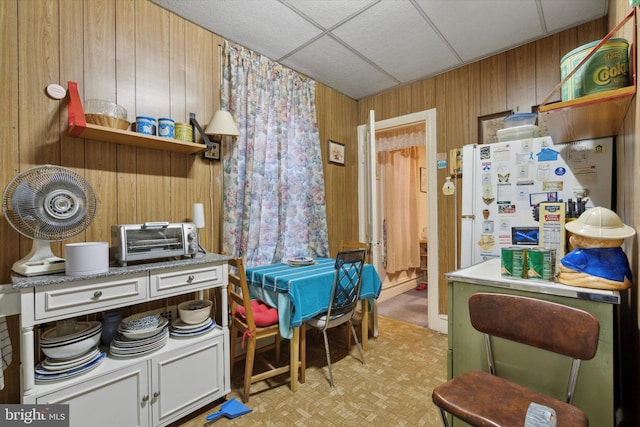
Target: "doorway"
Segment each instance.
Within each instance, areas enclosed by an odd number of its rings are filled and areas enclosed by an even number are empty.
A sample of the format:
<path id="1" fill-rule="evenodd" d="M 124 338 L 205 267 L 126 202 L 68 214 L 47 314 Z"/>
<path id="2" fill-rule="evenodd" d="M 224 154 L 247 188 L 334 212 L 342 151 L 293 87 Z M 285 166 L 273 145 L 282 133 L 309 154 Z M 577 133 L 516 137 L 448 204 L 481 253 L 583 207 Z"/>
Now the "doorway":
<path id="1" fill-rule="evenodd" d="M 378 166 L 376 160 L 376 133 L 419 123 L 424 124 L 425 172 L 424 176 L 426 191 L 426 227 L 427 253 L 436 254 L 438 245 L 437 213 L 436 150 L 437 146 L 436 131 L 436 110 L 433 109 L 376 122 L 374 112 L 371 110 L 369 124 L 358 126 L 359 160 L 359 190 L 362 195 L 359 199 L 360 231 L 360 238 L 372 244 L 372 258 L 377 271 L 383 281 L 383 287 L 380 299 L 381 301 L 414 288 L 417 282 L 391 283 L 388 279 L 382 264 L 382 245 L 383 225 L 379 215 L 380 204 L 384 202 L 380 195 Z M 438 306 L 439 295 L 438 276 L 438 264 L 436 256 L 427 257 L 427 282 L 433 284 L 427 287 L 428 306 L 427 313 L 429 328 L 443 333 L 447 332 L 447 316 L 439 313 Z M 417 243 L 420 236 L 416 236 Z M 428 248 L 434 248 L 431 252 Z"/>

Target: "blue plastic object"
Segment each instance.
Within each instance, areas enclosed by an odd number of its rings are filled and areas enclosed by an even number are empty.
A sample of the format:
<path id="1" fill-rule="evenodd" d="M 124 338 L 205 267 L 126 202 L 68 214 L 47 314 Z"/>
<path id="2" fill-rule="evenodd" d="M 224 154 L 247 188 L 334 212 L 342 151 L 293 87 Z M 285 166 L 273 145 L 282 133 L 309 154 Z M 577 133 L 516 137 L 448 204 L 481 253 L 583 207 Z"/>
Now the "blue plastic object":
<path id="1" fill-rule="evenodd" d="M 206 421 L 212 421 L 224 416 L 230 419 L 246 414 L 252 411 L 252 410 L 234 398 L 233 398 L 221 405 L 221 407 L 219 411 L 211 414 L 206 417 Z"/>

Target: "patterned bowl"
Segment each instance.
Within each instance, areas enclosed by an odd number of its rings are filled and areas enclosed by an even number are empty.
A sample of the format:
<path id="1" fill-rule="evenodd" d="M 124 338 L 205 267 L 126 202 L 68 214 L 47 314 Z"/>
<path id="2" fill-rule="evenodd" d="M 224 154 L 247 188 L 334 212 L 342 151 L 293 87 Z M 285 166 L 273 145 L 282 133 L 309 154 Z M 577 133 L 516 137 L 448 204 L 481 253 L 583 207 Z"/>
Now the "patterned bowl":
<path id="1" fill-rule="evenodd" d="M 162 320 L 161 310 L 154 310 L 141 313 L 137 313 L 126 318 L 121 321 L 120 325 L 120 329 L 128 331 L 148 330 L 149 329 L 156 328 Z"/>

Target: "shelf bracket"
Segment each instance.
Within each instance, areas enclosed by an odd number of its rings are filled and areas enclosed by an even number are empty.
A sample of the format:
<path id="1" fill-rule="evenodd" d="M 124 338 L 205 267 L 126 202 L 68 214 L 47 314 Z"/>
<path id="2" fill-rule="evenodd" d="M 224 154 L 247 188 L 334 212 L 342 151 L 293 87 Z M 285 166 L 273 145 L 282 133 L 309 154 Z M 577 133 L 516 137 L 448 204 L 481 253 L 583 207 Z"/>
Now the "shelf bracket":
<path id="1" fill-rule="evenodd" d="M 81 101 L 79 95 L 77 82 L 69 81 L 68 84 L 68 94 L 69 98 L 68 111 L 68 128 L 71 129 L 69 135 L 75 137 L 80 137 L 86 127 L 86 120 Z"/>

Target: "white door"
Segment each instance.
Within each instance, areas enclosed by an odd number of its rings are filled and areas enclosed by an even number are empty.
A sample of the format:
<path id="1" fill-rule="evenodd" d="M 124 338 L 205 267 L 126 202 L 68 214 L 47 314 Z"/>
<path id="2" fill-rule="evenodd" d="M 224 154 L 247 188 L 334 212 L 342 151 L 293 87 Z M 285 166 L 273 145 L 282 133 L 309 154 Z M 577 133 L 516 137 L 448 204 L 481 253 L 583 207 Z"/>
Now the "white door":
<path id="1" fill-rule="evenodd" d="M 359 193 L 359 240 L 366 242 L 371 244 L 371 261 L 379 275 L 382 271 L 381 258 L 381 246 L 378 222 L 378 204 L 376 186 L 376 176 L 375 125 L 375 112 L 371 109 L 368 124 L 358 127 L 359 139 L 359 172 L 358 177 Z"/>
<path id="2" fill-rule="evenodd" d="M 437 254 L 438 243 L 437 193 L 438 189 L 436 160 L 437 155 L 436 109 L 424 111 L 381 121 L 376 123 L 374 111 L 370 111 L 369 124 L 358 126 L 359 148 L 359 200 L 360 238 L 372 243 L 372 260 L 377 271 L 381 273 L 381 248 L 377 210 L 378 204 L 377 195 L 375 135 L 376 130 L 381 130 L 415 123 L 421 121 L 425 122 L 426 136 L 425 141 L 427 157 L 428 227 L 428 247 L 436 249 L 427 251 L 431 254 Z M 428 257 L 428 293 L 428 322 L 429 328 L 442 333 L 447 333 L 447 315 L 439 313 L 439 279 L 437 255 Z"/>

